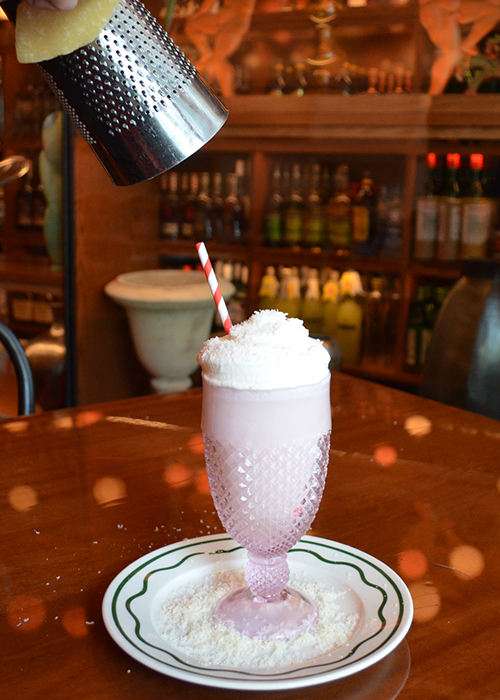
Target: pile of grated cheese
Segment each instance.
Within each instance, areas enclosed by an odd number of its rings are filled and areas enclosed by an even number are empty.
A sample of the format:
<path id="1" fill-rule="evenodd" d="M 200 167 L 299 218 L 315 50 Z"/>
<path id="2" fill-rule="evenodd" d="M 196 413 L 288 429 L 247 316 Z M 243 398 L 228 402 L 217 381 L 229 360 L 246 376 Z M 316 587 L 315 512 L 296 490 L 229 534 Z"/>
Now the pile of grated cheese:
<path id="1" fill-rule="evenodd" d="M 343 614 L 338 603 L 344 592 L 337 592 L 319 582 L 292 581 L 294 588 L 314 600 L 318 607 L 318 620 L 312 629 L 291 640 L 263 640 L 247 637 L 228 627 L 213 617 L 213 611 L 217 601 L 230 592 L 245 585 L 244 572 L 239 570 L 226 570 L 209 576 L 197 584 L 192 584 L 176 592 L 174 596 L 162 604 L 157 621 L 157 629 L 174 649 L 205 667 L 220 667 L 242 670 L 281 670 L 332 652 L 349 642 L 358 624 L 358 614 Z"/>

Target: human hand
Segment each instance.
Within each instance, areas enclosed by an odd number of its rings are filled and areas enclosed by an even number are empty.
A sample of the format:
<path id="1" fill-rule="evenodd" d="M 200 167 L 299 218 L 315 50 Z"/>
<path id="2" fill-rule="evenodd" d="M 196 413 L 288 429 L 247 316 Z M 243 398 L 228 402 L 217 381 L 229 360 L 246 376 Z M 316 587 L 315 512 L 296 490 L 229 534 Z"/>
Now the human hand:
<path id="1" fill-rule="evenodd" d="M 78 5 L 79 0 L 25 0 L 25 2 L 35 8 L 48 10 L 53 11 L 68 11 L 73 9 Z"/>

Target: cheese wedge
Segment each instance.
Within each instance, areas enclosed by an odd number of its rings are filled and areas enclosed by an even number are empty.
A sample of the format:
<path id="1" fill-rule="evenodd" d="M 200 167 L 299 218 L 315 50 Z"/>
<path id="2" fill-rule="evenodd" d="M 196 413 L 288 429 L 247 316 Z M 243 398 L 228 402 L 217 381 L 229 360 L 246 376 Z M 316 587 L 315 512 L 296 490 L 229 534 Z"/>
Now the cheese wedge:
<path id="1" fill-rule="evenodd" d="M 72 10 L 63 12 L 47 10 L 32 7 L 25 2 L 20 3 L 17 11 L 15 31 L 16 50 L 17 58 L 20 63 L 36 63 L 54 58 L 60 55 L 68 54 L 94 41 L 109 21 L 120 0 L 83 0 Z"/>

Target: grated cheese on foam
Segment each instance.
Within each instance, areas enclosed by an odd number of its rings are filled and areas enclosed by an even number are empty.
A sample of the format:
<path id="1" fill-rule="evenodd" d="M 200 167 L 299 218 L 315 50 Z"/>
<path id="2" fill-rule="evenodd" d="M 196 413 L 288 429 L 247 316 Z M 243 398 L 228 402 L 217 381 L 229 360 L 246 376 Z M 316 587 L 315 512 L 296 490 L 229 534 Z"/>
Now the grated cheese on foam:
<path id="1" fill-rule="evenodd" d="M 312 629 L 291 640 L 263 640 L 247 637 L 228 627 L 213 617 L 213 610 L 218 600 L 230 592 L 245 585 L 244 571 L 230 570 L 217 573 L 207 577 L 200 583 L 190 585 L 180 590 L 171 598 L 165 601 L 160 609 L 157 625 L 159 631 L 172 647 L 202 666 L 232 668 L 240 670 L 263 670 L 290 667 L 332 652 L 349 642 L 358 624 L 358 614 L 343 614 L 338 602 L 344 594 L 318 582 L 293 581 L 293 587 L 313 599 L 318 607 L 318 620 Z"/>

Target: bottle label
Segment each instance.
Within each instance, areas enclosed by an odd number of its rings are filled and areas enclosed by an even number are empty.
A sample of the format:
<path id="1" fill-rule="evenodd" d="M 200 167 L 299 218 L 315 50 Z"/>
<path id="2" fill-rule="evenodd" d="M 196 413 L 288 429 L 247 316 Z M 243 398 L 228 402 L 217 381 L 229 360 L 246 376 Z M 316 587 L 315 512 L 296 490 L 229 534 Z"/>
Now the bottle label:
<path id="1" fill-rule="evenodd" d="M 416 241 L 433 242 L 437 240 L 439 220 L 439 204 L 438 200 L 425 198 L 417 201 L 417 209 L 416 228 L 415 235 Z"/>
<path id="2" fill-rule="evenodd" d="M 463 210 L 462 233 L 462 240 L 465 245 L 482 245 L 488 240 L 492 226 L 494 210 L 494 201 L 486 199 L 484 200 L 464 201 Z"/>
<path id="3" fill-rule="evenodd" d="M 353 228 L 352 235 L 354 240 L 358 242 L 364 242 L 368 241 L 369 235 L 369 211 L 366 207 L 354 205 L 352 209 L 353 221 Z"/>
<path id="4" fill-rule="evenodd" d="M 178 222 L 164 221 L 161 227 L 161 236 L 167 238 L 173 239 L 177 239 L 179 234 L 179 226 Z"/>
<path id="5" fill-rule="evenodd" d="M 300 212 L 296 214 L 288 214 L 285 219 L 285 229 L 284 236 L 286 241 L 291 244 L 299 244 L 301 240 L 302 236 L 302 232 L 303 224 L 302 216 Z"/>
<path id="6" fill-rule="evenodd" d="M 192 238 L 194 235 L 194 227 L 192 223 L 183 222 L 182 227 L 182 236 L 185 238 Z"/>
<path id="7" fill-rule="evenodd" d="M 351 222 L 349 217 L 344 219 L 340 218 L 329 222 L 328 233 L 330 243 L 336 247 L 349 247 L 351 242 Z"/>
<path id="8" fill-rule="evenodd" d="M 271 244 L 275 244 L 279 242 L 281 238 L 281 216 L 277 213 L 267 215 L 265 223 L 265 235 L 267 243 Z"/>
<path id="9" fill-rule="evenodd" d="M 319 245 L 323 242 L 324 234 L 324 225 L 325 221 L 323 217 L 319 216 L 312 216 L 308 218 L 305 233 L 305 237 L 306 241 L 310 244 Z"/>
<path id="10" fill-rule="evenodd" d="M 440 203 L 439 212 L 439 220 L 438 241 L 442 243 L 448 241 L 456 243 L 460 240 L 462 224 L 462 205 L 461 200 L 450 199 L 446 199 Z"/>

